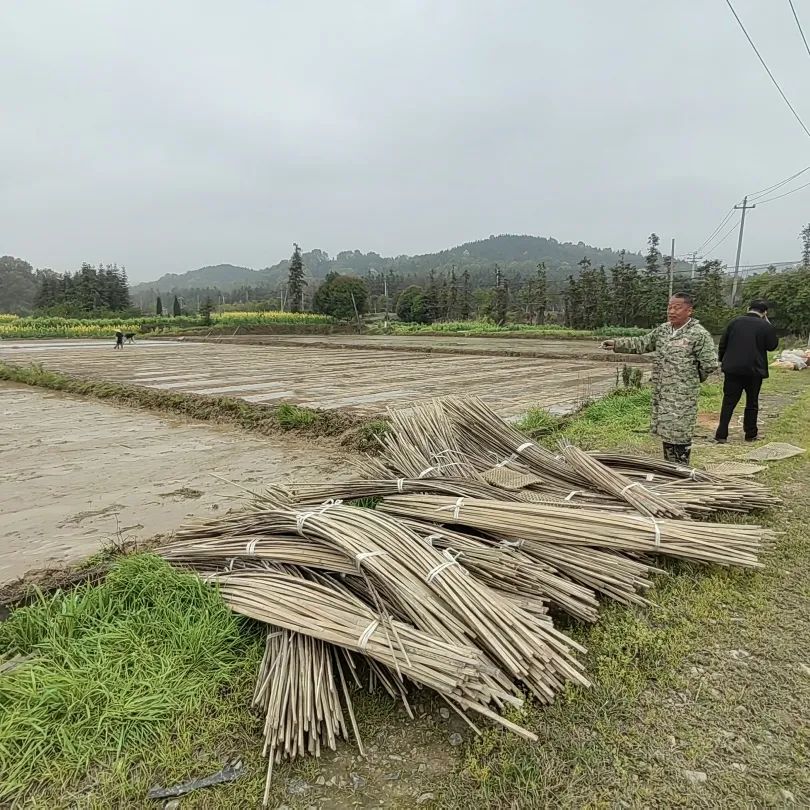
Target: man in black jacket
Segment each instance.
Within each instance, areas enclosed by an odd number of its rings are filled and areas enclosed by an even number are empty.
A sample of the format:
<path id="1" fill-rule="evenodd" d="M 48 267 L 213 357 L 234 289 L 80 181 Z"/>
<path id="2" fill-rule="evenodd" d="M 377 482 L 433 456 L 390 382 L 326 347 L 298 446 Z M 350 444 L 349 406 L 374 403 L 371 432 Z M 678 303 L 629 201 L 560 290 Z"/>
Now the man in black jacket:
<path id="1" fill-rule="evenodd" d="M 777 348 L 778 340 L 775 330 L 767 319 L 768 303 L 762 300 L 753 300 L 750 305 L 748 313 L 735 318 L 728 324 L 719 344 L 719 356 L 724 377 L 724 393 L 720 418 L 715 437 L 716 441 L 723 443 L 727 441 L 730 420 L 744 390 L 746 395 L 746 402 L 743 420 L 744 433 L 746 441 L 754 441 L 757 436 L 758 399 L 763 379 L 769 377 L 767 352 Z"/>

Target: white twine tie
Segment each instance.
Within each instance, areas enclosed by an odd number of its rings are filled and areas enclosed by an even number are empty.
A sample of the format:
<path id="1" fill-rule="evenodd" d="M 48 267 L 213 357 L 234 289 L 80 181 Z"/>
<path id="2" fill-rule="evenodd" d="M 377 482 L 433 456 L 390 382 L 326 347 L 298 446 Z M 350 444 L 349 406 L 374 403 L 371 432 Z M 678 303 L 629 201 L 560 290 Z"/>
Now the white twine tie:
<path id="1" fill-rule="evenodd" d="M 361 561 L 378 556 L 384 555 L 388 552 L 382 549 L 377 549 L 375 550 L 367 551 L 359 553 L 355 556 L 355 560 L 359 568 Z"/>
<path id="2" fill-rule="evenodd" d="M 358 640 L 358 645 L 361 650 L 365 650 L 371 637 L 378 627 L 380 623 L 379 620 L 374 620 L 369 624 L 361 635 Z"/>
<path id="3" fill-rule="evenodd" d="M 584 491 L 577 490 L 573 490 L 563 499 L 567 502 L 570 502 L 575 496 L 580 495 L 584 493 Z"/>
<path id="4" fill-rule="evenodd" d="M 460 565 L 458 562 L 458 557 L 462 556 L 462 552 L 449 549 L 447 549 L 442 553 L 446 560 L 434 567 L 427 575 L 425 579 L 426 583 L 430 584 L 435 577 L 451 566 L 456 565 Z M 460 569 L 462 570 L 466 572 L 465 569 Z"/>
<path id="5" fill-rule="evenodd" d="M 296 528 L 299 535 L 304 536 L 303 530 L 306 520 L 314 516 L 321 515 L 331 508 L 342 505 L 343 501 L 339 499 L 329 499 L 319 507 L 313 510 L 299 512 L 296 516 Z"/>
<path id="6" fill-rule="evenodd" d="M 438 508 L 437 511 L 446 511 L 453 510 L 453 519 L 458 521 L 460 510 L 464 500 L 464 497 L 459 497 L 454 505 L 449 505 L 443 506 Z"/>

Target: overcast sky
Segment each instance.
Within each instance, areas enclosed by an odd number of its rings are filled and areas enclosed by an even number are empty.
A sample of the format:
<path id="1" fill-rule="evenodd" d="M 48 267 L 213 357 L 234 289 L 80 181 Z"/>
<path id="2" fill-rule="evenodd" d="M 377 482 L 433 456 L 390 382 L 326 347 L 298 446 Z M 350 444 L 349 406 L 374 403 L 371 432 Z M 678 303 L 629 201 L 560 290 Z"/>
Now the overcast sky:
<path id="1" fill-rule="evenodd" d="M 810 140 L 788 112 L 722 0 L 525 0 L 441 0 L 170 0 L 4 0 L 0 5 L 0 108 L 4 122 L 0 128 L 0 253 L 21 256 L 40 268 L 74 269 L 84 260 L 124 263 L 135 282 L 223 261 L 260 268 L 289 255 L 294 239 L 306 249 L 377 251 L 384 255 L 428 252 L 497 233 L 528 233 L 605 247 L 641 249 L 650 231 L 659 232 L 666 253 L 673 235 L 678 255 L 699 247 L 735 201 L 810 164 Z M 736 0 L 735 7 L 784 89 L 810 126 L 810 63 L 786 0 Z M 810 218 L 810 188 L 749 213 L 742 264 L 799 258 L 797 232 Z M 732 233 L 716 254 L 732 262 L 737 237 Z M 806 32 L 810 37 L 810 2 L 798 2 Z"/>

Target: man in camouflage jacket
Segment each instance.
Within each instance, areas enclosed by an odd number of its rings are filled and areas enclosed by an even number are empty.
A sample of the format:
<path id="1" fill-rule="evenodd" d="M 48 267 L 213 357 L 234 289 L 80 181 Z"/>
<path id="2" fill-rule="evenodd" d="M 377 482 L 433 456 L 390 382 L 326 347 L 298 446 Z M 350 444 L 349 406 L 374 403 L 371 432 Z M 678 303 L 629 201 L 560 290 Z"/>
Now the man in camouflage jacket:
<path id="1" fill-rule="evenodd" d="M 673 462 L 685 464 L 689 462 L 693 434 L 696 421 L 700 386 L 719 366 L 716 348 L 711 335 L 692 317 L 693 303 L 690 295 L 679 293 L 670 298 L 667 311 L 668 320 L 644 336 L 606 341 L 603 345 L 606 349 L 621 353 L 654 353 L 652 377 L 653 394 L 651 420 L 651 432 L 662 439 L 665 459 Z"/>

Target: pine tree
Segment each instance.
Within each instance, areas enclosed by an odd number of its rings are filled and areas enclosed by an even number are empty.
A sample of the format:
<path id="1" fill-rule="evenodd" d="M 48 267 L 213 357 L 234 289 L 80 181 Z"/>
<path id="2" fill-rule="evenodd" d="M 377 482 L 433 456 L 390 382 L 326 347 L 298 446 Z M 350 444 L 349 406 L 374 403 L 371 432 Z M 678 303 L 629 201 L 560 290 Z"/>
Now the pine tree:
<path id="1" fill-rule="evenodd" d="M 610 323 L 613 306 L 611 298 L 611 291 L 604 265 L 601 265 L 595 275 L 596 297 L 596 321 L 595 326 L 599 327 L 608 325 Z"/>
<path id="2" fill-rule="evenodd" d="M 802 269 L 810 269 L 810 222 L 800 231 L 800 237 L 802 241 Z"/>
<path id="3" fill-rule="evenodd" d="M 156 315 L 159 317 L 163 315 L 163 307 L 161 297 L 158 293 L 156 300 Z"/>
<path id="4" fill-rule="evenodd" d="M 648 251 L 645 258 L 646 271 L 650 275 L 657 276 L 660 271 L 660 266 L 661 254 L 659 249 L 660 239 L 657 234 L 651 233 L 648 239 Z"/>
<path id="5" fill-rule="evenodd" d="M 452 266 L 450 274 L 450 280 L 447 295 L 447 316 L 448 320 L 454 320 L 458 318 L 458 287 L 455 266 Z"/>
<path id="6" fill-rule="evenodd" d="M 592 329 L 600 325 L 599 321 L 600 305 L 598 300 L 599 288 L 597 274 L 593 269 L 589 258 L 585 257 L 577 264 L 580 268 L 579 282 L 578 282 L 581 295 L 581 321 L 578 328 Z"/>
<path id="7" fill-rule="evenodd" d="M 449 290 L 446 278 L 442 278 L 441 285 L 439 289 L 438 300 L 438 306 L 439 320 L 446 321 L 449 319 L 449 311 L 450 307 L 449 296 Z"/>
<path id="8" fill-rule="evenodd" d="M 294 242 L 294 250 L 290 260 L 288 280 L 288 299 L 290 303 L 290 311 L 295 312 L 300 312 L 303 308 L 302 303 L 304 288 L 307 284 L 304 274 L 303 262 L 299 245 Z"/>
<path id="9" fill-rule="evenodd" d="M 428 275 L 428 284 L 424 291 L 422 298 L 422 303 L 424 316 L 428 323 L 432 323 L 438 320 L 440 316 L 440 291 L 435 276 L 435 270 L 431 269 Z"/>
<path id="10" fill-rule="evenodd" d="M 203 320 L 203 324 L 207 326 L 211 324 L 211 314 L 214 309 L 214 303 L 211 297 L 207 296 L 201 304 L 199 308 L 199 313 Z"/>
<path id="11" fill-rule="evenodd" d="M 618 263 L 611 268 L 611 293 L 612 311 L 611 322 L 616 325 L 623 326 L 633 325 L 639 313 L 639 278 L 637 269 L 625 261 L 625 251 L 621 251 Z"/>
<path id="12" fill-rule="evenodd" d="M 178 317 L 182 314 L 182 310 L 178 296 L 175 293 L 174 297 L 172 310 L 173 312 L 173 316 Z"/>
<path id="13" fill-rule="evenodd" d="M 470 276 L 469 272 L 466 268 L 462 274 L 462 285 L 459 306 L 459 319 L 466 320 L 470 319 L 472 312 L 472 297 L 470 285 Z"/>
<path id="14" fill-rule="evenodd" d="M 548 294 L 547 273 L 544 261 L 537 264 L 536 276 L 527 282 L 523 296 L 526 307 L 527 320 L 534 324 L 545 324 L 545 316 L 548 303 Z"/>
<path id="15" fill-rule="evenodd" d="M 493 291 L 492 306 L 492 316 L 494 321 L 499 325 L 504 325 L 507 321 L 509 302 L 509 294 L 507 282 L 502 281 L 500 285 L 495 287 Z"/>
<path id="16" fill-rule="evenodd" d="M 565 311 L 565 325 L 570 328 L 582 328 L 582 296 L 580 284 L 572 275 L 569 275 L 566 288 L 563 295 Z"/>
<path id="17" fill-rule="evenodd" d="M 720 260 L 710 260 L 702 263 L 698 269 L 698 278 L 695 288 L 695 305 L 696 315 L 704 326 L 711 332 L 719 332 L 733 313 L 726 303 L 726 280 Z"/>

